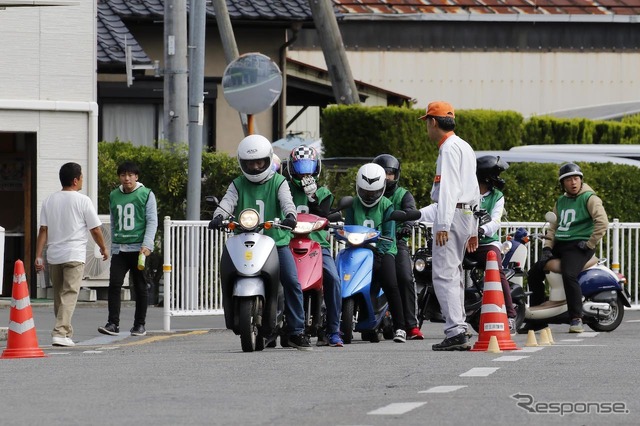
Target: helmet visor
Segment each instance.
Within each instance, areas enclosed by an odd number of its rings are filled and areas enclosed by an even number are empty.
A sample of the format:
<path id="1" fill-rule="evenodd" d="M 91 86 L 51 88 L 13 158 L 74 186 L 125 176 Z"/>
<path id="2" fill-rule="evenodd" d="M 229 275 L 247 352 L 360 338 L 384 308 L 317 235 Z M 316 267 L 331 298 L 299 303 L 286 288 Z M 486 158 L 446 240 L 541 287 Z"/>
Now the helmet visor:
<path id="1" fill-rule="evenodd" d="M 376 203 L 382 196 L 385 188 L 384 187 L 378 190 L 368 190 L 358 187 L 357 189 L 359 197 L 365 206 L 369 207 Z"/>
<path id="2" fill-rule="evenodd" d="M 292 174 L 296 175 L 300 175 L 315 174 L 317 169 L 317 160 L 307 159 L 299 159 L 292 162 Z"/>
<path id="3" fill-rule="evenodd" d="M 249 175 L 258 175 L 262 173 L 267 170 L 270 166 L 270 160 L 267 156 L 266 158 L 254 159 L 247 160 L 243 159 L 239 160 L 243 173 Z"/>

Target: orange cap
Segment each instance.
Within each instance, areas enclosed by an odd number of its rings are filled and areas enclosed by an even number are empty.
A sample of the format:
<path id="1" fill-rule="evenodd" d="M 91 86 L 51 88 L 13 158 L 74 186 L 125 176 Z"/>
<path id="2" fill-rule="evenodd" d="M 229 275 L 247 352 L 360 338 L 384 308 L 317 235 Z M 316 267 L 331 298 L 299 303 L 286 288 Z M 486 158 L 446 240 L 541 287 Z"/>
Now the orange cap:
<path id="1" fill-rule="evenodd" d="M 436 101 L 428 104 L 425 115 L 420 117 L 421 120 L 426 120 L 427 116 L 440 117 L 450 117 L 455 118 L 454 108 L 449 103 L 442 101 Z"/>

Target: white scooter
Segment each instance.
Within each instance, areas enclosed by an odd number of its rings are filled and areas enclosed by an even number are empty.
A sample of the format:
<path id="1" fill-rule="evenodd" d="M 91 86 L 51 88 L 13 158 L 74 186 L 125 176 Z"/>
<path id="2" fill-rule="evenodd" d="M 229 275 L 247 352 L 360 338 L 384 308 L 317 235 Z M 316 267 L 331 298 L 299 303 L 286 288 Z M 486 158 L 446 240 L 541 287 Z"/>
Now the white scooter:
<path id="1" fill-rule="evenodd" d="M 606 259 L 599 259 L 594 256 L 585 266 L 583 270 L 578 276 L 578 280 L 583 296 L 583 322 L 595 331 L 614 331 L 620 324 L 624 316 L 624 306 L 630 307 L 630 298 L 624 286 L 626 279 L 618 275 L 605 266 Z M 549 286 L 549 300 L 540 305 L 532 307 L 527 307 L 525 315 L 526 324 L 529 329 L 535 329 L 535 325 L 541 325 L 550 323 L 561 324 L 568 324 L 570 320 L 568 313 L 566 298 L 560 267 L 561 259 L 551 259 L 545 264 L 546 280 Z M 546 220 L 551 223 L 556 221 L 556 215 L 549 211 L 545 216 Z"/>

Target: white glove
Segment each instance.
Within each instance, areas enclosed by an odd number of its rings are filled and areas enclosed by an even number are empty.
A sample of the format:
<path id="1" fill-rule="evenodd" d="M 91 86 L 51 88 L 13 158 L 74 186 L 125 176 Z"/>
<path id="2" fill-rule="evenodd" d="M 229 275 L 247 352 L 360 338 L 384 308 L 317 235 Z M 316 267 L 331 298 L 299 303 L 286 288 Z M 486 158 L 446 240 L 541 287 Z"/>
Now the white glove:
<path id="1" fill-rule="evenodd" d="M 314 202 L 315 200 L 315 194 L 317 190 L 317 185 L 315 180 L 313 176 L 309 175 L 303 177 L 301 181 L 303 189 L 309 201 Z"/>

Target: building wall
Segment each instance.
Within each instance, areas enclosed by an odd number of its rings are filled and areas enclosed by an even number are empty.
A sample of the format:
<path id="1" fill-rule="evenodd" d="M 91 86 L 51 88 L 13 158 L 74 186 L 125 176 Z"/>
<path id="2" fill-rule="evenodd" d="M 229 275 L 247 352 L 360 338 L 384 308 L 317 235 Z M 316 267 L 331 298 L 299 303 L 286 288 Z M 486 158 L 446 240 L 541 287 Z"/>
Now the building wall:
<path id="1" fill-rule="evenodd" d="M 527 116 L 574 108 L 640 100 L 640 82 L 637 71 L 640 67 L 640 55 L 635 53 L 597 52 L 589 53 L 561 52 L 438 52 L 348 51 L 347 56 L 355 79 L 396 92 L 413 95 L 417 101 L 416 107 L 424 108 L 431 100 L 446 99 L 459 109 L 478 109 L 515 110 Z M 288 56 L 293 59 L 326 69 L 322 51 L 300 50 L 290 50 Z"/>

